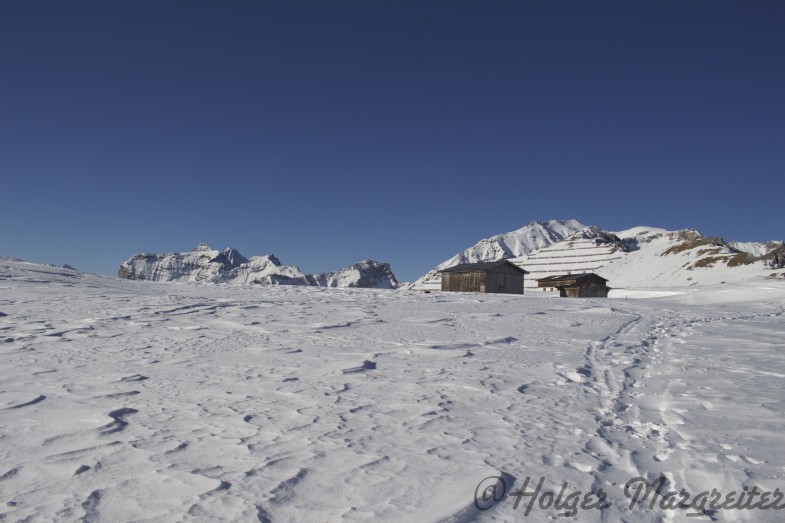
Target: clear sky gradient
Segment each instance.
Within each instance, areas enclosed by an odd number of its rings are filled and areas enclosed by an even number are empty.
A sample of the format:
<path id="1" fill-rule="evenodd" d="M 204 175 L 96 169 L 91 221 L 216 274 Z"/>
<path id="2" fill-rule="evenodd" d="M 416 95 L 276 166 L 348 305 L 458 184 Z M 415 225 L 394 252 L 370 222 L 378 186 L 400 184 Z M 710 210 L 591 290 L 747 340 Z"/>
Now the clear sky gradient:
<path id="1" fill-rule="evenodd" d="M 0 1 L 0 254 L 47 263 L 67 263 L 88 271 L 111 275 L 132 253 L 184 251 L 203 241 L 219 249 L 231 245 L 248 255 L 272 253 L 307 272 L 333 270 L 367 257 L 389 262 L 401 281 L 411 280 L 482 238 L 518 228 L 532 220 L 574 218 L 612 231 L 645 224 L 672 229 L 694 227 L 707 234 L 748 241 L 785 240 L 782 224 L 785 153 L 785 3 L 779 1 L 446 1 L 438 2 L 76 1 Z"/>

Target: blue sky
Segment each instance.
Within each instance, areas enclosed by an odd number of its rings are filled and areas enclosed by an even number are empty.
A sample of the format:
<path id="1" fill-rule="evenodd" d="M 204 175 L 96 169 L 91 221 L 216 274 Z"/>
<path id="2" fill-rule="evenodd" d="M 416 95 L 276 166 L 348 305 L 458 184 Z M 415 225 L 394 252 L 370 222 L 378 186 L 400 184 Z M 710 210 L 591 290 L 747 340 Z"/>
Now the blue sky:
<path id="1" fill-rule="evenodd" d="M 781 217 L 785 154 L 785 4 L 779 1 L 535 2 L 494 1 L 392 2 L 42 1 L 0 2 L 0 255 L 64 264 L 109 275 L 134 252 L 182 252 L 205 240 L 218 249 L 231 245 L 248 255 L 272 253 L 307 272 L 332 270 L 367 257 L 390 262 L 400 280 L 411 280 L 484 237 L 515 229 L 530 221 L 573 218 L 614 231 L 642 224 L 670 228 L 695 227 L 707 234 L 748 241 L 784 239 Z"/>

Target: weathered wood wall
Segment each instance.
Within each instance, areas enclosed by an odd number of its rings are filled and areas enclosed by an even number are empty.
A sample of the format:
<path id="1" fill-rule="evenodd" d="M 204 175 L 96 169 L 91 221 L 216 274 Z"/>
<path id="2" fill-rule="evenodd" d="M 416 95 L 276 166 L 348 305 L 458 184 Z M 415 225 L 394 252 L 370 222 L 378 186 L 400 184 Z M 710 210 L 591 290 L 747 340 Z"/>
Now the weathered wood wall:
<path id="1" fill-rule="evenodd" d="M 442 291 L 459 292 L 486 292 L 485 275 L 487 274 L 483 271 L 472 271 L 474 272 L 451 273 L 442 273 Z"/>
<path id="2" fill-rule="evenodd" d="M 486 293 L 523 294 L 523 290 L 524 274 L 508 265 L 503 265 L 495 268 L 487 272 L 486 281 Z"/>
<path id="3" fill-rule="evenodd" d="M 585 285 L 570 287 L 562 287 L 560 290 L 560 297 L 578 298 L 585 297 L 608 297 L 608 287 L 605 286 Z"/>
<path id="4" fill-rule="evenodd" d="M 511 267 L 504 265 L 485 271 L 478 271 L 455 273 L 442 273 L 441 291 L 462 292 L 500 293 L 517 294 L 523 294 L 524 274 Z"/>

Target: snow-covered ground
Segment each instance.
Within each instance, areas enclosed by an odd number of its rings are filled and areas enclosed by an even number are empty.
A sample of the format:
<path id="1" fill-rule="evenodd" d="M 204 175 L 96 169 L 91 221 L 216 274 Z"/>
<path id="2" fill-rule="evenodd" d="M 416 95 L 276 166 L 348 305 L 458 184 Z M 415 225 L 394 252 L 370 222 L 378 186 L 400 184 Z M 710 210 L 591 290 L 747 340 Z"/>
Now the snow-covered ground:
<path id="1" fill-rule="evenodd" d="M 191 285 L 117 280 L 0 258 L 0 521 L 395 521 L 550 520 L 570 510 L 533 506 L 526 517 L 527 498 L 482 499 L 486 487 L 503 484 L 515 494 L 529 477 L 528 493 L 544 478 L 537 502 L 548 506 L 547 491 L 585 494 L 603 489 L 611 506 L 603 510 L 578 508 L 579 521 L 781 521 L 782 510 L 666 509 L 640 502 L 632 506 L 623 486 L 636 477 L 670 479 L 668 487 L 695 495 L 714 489 L 723 496 L 746 489 L 785 490 L 785 321 L 785 282 L 764 280 L 699 287 L 624 290 L 628 298 L 567 300 L 543 292 L 516 296 L 280 286 Z"/>

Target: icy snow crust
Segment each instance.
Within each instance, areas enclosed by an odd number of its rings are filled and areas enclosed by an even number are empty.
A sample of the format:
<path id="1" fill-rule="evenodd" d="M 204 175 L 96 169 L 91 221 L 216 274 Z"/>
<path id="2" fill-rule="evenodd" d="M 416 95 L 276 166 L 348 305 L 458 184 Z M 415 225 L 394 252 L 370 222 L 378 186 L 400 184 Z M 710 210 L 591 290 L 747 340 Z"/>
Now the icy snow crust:
<path id="1" fill-rule="evenodd" d="M 608 509 L 580 511 L 578 521 L 781 521 L 781 511 L 718 511 L 687 519 L 688 511 L 630 506 L 622 488 L 631 478 L 667 476 L 675 490 L 737 492 L 744 488 L 785 489 L 783 380 L 785 376 L 785 282 L 760 281 L 630 292 L 630 299 L 567 300 L 538 295 L 516 296 L 284 286 L 207 286 L 118 280 L 0 258 L 0 521 L 67 521 L 522 521 L 526 499 L 514 510 L 514 498 L 504 497 L 482 513 L 474 505 L 475 488 L 487 476 L 502 476 L 514 490 L 530 477 L 556 493 L 566 481 L 570 492 L 604 489 L 612 505 Z M 527 521 L 557 519 L 557 510 L 534 507 Z"/>

